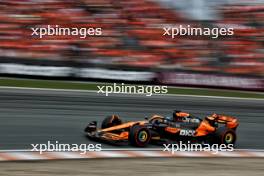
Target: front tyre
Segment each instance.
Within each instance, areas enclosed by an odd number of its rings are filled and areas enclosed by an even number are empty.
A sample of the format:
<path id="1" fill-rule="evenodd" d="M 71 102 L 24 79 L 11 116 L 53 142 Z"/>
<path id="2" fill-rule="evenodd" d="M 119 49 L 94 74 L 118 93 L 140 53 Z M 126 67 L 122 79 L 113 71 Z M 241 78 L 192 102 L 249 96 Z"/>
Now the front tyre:
<path id="1" fill-rule="evenodd" d="M 147 146 L 150 141 L 151 137 L 150 131 L 145 127 L 144 126 L 136 125 L 132 127 L 131 127 L 129 135 L 129 141 L 131 145 L 138 147 L 143 147 Z"/>

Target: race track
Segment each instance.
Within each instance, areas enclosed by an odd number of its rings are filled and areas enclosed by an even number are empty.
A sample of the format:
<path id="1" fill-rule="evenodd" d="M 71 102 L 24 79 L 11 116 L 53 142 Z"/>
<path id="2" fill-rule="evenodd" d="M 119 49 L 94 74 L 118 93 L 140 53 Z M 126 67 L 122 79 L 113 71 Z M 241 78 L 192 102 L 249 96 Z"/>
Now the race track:
<path id="1" fill-rule="evenodd" d="M 238 129 L 238 135 L 237 148 L 252 149 L 264 149 L 264 143 L 263 139 L 264 129 L 264 120 L 263 116 L 264 112 L 264 100 L 229 99 L 219 98 L 208 98 L 175 96 L 158 96 L 147 97 L 143 95 L 139 96 L 125 95 L 111 95 L 107 97 L 101 94 L 84 92 L 62 91 L 36 90 L 14 89 L 0 88 L 0 150 L 27 149 L 31 149 L 31 144 L 42 143 L 46 144 L 48 140 L 71 144 L 94 143 L 86 138 L 82 132 L 88 121 L 98 120 L 100 123 L 105 116 L 115 113 L 119 115 L 125 120 L 139 120 L 156 113 L 163 115 L 171 115 L 172 110 L 177 109 L 188 111 L 200 117 L 214 113 L 222 113 L 238 117 L 240 121 L 240 125 Z M 104 144 L 103 147 L 115 147 Z"/>
<path id="2" fill-rule="evenodd" d="M 74 176 L 72 175 L 81 176 L 111 176 L 109 175 L 122 176 L 126 175 L 133 176 L 143 175 L 146 176 L 173 176 L 177 175 L 184 176 L 203 176 L 207 175 L 220 176 L 263 176 L 264 168 L 263 169 L 264 159 L 260 158 L 187 158 L 152 158 L 130 159 L 121 159 L 116 159 L 74 160 L 70 160 L 39 162 L 5 162 L 1 163 L 0 171 L 0 175 L 11 176 L 53 176 Z"/>

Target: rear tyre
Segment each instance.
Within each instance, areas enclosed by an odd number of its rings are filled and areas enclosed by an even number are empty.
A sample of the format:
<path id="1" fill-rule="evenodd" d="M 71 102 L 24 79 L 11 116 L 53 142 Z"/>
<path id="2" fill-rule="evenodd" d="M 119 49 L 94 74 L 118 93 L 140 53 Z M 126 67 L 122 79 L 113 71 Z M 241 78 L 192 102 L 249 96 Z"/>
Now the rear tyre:
<path id="1" fill-rule="evenodd" d="M 118 117 L 120 116 L 114 115 L 110 115 L 112 116 L 107 116 L 102 122 L 101 129 L 103 129 L 118 125 L 122 124 L 122 122 L 120 118 Z"/>
<path id="2" fill-rule="evenodd" d="M 217 129 L 215 133 L 216 141 L 216 143 L 220 144 L 224 144 L 229 145 L 227 144 L 232 144 L 234 145 L 236 141 L 237 136 L 236 135 L 235 131 L 232 129 L 230 129 L 226 127 L 221 127 Z"/>
<path id="3" fill-rule="evenodd" d="M 129 135 L 129 141 L 131 145 L 138 147 L 144 147 L 148 145 L 150 141 L 151 137 L 150 131 L 146 128 L 144 126 L 136 125 L 132 127 L 131 127 Z"/>

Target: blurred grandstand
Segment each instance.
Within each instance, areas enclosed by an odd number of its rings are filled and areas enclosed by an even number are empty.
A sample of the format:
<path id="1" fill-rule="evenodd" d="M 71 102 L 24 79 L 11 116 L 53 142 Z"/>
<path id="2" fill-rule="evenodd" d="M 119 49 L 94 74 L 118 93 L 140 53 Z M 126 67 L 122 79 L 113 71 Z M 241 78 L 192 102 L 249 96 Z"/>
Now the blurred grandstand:
<path id="1" fill-rule="evenodd" d="M 164 1 L 133 0 L 44 0 L 0 0 L 0 63 L 10 63 L 36 65 L 110 68 L 152 71 L 180 71 L 195 72 L 210 74 L 238 75 L 244 77 L 264 77 L 264 3 L 250 4 L 218 4 L 213 8 L 217 10 L 219 18 L 207 20 L 197 20 L 187 15 L 178 7 L 169 8 Z M 162 27 L 166 24 L 189 24 L 197 26 L 214 27 L 234 27 L 235 35 L 231 37 L 221 37 L 214 39 L 207 37 L 181 37 L 171 40 L 162 36 Z M 41 39 L 32 37 L 30 28 L 42 26 L 49 24 L 56 24 L 65 27 L 103 27 L 103 35 L 99 37 L 89 37 L 85 40 L 69 36 L 51 36 Z"/>

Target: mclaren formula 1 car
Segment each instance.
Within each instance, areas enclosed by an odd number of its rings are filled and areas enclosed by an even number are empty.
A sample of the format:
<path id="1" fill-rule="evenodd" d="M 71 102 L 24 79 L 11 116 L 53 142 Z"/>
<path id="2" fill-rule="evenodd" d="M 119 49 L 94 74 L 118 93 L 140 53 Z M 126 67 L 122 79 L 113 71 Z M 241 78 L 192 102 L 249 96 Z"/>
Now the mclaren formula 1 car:
<path id="1" fill-rule="evenodd" d="M 147 146 L 150 142 L 155 143 L 176 142 L 183 141 L 181 142 L 188 141 L 197 143 L 202 142 L 206 142 L 209 144 L 235 144 L 236 138 L 236 130 L 239 124 L 237 119 L 234 117 L 223 115 L 214 114 L 203 119 L 190 115 L 180 120 L 172 117 L 165 117 L 158 115 L 153 115 L 150 119 L 147 118 L 141 121 L 122 122 L 119 116 L 113 115 L 106 117 L 103 121 L 99 130 L 97 127 L 97 121 L 90 122 L 84 131 L 88 138 L 95 140 L 107 141 L 112 143 L 116 143 L 125 142 L 137 147 L 143 147 Z"/>

